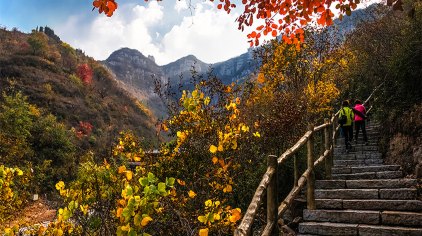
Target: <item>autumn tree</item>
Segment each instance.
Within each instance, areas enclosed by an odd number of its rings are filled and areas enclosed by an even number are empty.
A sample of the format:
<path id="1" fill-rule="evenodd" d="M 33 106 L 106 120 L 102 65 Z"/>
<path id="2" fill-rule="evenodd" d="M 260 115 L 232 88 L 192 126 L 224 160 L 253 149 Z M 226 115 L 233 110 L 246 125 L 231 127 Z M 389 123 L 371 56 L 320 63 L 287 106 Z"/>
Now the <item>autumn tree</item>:
<path id="1" fill-rule="evenodd" d="M 63 42 L 59 47 L 60 51 L 61 51 L 61 55 L 63 66 L 67 69 L 71 71 L 76 67 L 77 59 L 76 50 L 73 48 L 67 43 Z"/>
<path id="2" fill-rule="evenodd" d="M 27 41 L 28 43 L 31 47 L 33 54 L 36 55 L 42 56 L 46 54 L 48 49 L 48 38 L 44 33 L 35 31 L 33 32 L 32 32 Z"/>
<path id="3" fill-rule="evenodd" d="M 92 82 L 93 71 L 89 65 L 85 63 L 78 66 L 77 70 L 77 74 L 78 76 L 82 81 L 85 85 L 90 85 Z"/>

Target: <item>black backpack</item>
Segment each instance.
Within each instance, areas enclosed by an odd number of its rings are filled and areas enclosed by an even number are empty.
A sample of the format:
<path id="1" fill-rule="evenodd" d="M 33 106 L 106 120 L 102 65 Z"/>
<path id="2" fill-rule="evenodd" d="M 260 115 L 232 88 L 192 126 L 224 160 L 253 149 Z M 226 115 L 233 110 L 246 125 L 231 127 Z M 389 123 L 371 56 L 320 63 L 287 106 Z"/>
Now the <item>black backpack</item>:
<path id="1" fill-rule="evenodd" d="M 343 107 L 342 109 L 342 114 L 340 114 L 338 122 L 340 125 L 343 125 L 347 123 L 347 117 L 345 113 L 346 113 Z"/>

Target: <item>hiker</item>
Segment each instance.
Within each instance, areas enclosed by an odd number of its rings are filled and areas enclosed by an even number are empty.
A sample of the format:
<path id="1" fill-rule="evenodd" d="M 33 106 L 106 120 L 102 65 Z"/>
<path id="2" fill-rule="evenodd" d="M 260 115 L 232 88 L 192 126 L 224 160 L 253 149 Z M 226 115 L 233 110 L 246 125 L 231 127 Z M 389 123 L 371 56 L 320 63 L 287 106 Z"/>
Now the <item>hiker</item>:
<path id="1" fill-rule="evenodd" d="M 342 107 L 339 112 L 339 119 L 338 121 L 341 126 L 342 131 L 344 135 L 346 148 L 346 152 L 350 151 L 352 147 L 351 142 L 353 138 L 353 130 L 352 126 L 354 115 L 353 111 L 352 110 L 349 106 L 349 101 L 345 100 L 342 104 Z"/>
<path id="2" fill-rule="evenodd" d="M 355 107 L 354 105 L 353 111 L 355 115 L 354 117 L 355 129 L 355 142 L 356 144 L 358 140 L 359 130 L 361 129 L 363 134 L 363 138 L 365 145 L 368 145 L 368 140 L 366 132 L 365 124 L 366 114 L 366 110 L 364 106 L 362 105 L 362 101 L 358 99 L 355 102 Z"/>

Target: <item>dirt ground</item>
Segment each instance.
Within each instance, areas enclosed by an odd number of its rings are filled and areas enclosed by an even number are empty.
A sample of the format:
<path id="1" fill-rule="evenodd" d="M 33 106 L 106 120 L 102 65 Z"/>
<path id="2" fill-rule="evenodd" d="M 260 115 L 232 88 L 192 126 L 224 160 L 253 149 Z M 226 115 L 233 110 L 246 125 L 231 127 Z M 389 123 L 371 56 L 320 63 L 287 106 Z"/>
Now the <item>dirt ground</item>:
<path id="1" fill-rule="evenodd" d="M 32 225 L 36 224 L 50 221 L 54 220 L 54 219 L 56 215 L 56 210 L 51 208 L 46 202 L 44 199 L 40 198 L 39 200 L 31 202 L 28 206 L 16 214 L 9 224 L 5 225 L 8 227 L 12 227 L 16 225 Z"/>

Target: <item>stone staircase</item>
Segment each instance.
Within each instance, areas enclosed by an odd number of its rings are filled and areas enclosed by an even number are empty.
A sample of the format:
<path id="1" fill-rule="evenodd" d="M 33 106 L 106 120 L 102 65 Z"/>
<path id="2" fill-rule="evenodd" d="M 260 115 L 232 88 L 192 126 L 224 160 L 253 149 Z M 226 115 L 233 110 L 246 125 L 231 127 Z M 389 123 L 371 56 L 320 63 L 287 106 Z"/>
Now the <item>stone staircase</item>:
<path id="1" fill-rule="evenodd" d="M 378 235 L 387 236 L 399 235 L 422 236 L 422 201 L 418 200 L 417 186 L 417 179 L 405 179 L 398 165 L 385 165 L 377 148 L 378 135 L 377 130 L 377 124 L 370 124 L 367 130 L 369 145 L 359 144 L 353 144 L 352 152 L 346 153 L 344 146 L 344 138 L 337 139 L 334 155 L 334 165 L 332 171 L 332 180 L 317 180 L 315 186 L 316 210 L 304 210 L 303 215 L 304 222 L 299 224 L 299 235 L 369 235 L 374 236 Z"/>

